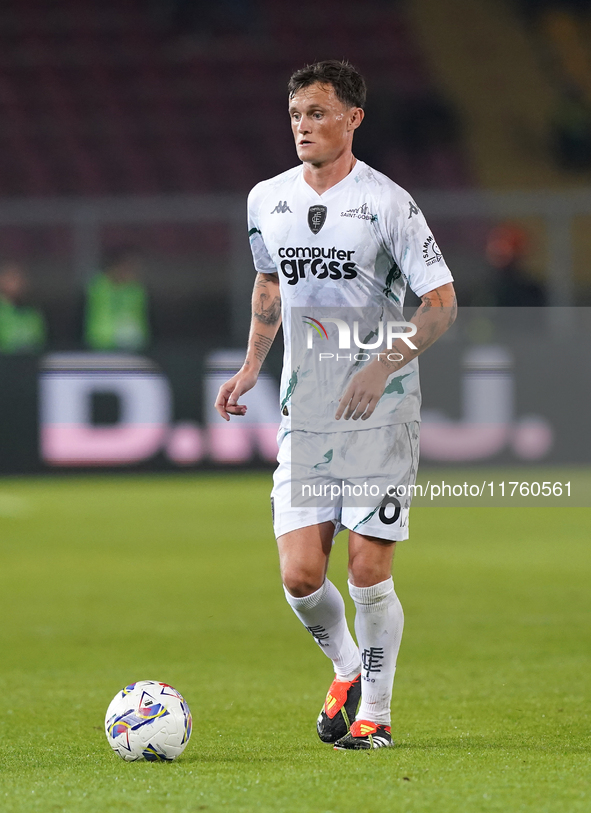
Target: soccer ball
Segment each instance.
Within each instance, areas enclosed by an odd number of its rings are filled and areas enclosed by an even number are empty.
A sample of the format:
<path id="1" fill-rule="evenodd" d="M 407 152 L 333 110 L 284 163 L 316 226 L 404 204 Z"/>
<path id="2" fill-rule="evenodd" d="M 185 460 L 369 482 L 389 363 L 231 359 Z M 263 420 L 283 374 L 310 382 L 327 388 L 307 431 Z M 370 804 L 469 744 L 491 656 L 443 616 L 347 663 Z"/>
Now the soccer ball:
<path id="1" fill-rule="evenodd" d="M 130 684 L 116 694 L 107 711 L 105 721 L 105 731 L 110 747 L 126 761 L 134 761 L 143 758 L 149 761 L 172 761 L 183 752 L 191 736 L 192 718 L 188 705 L 180 693 L 171 686 L 161 682 L 147 680 Z"/>

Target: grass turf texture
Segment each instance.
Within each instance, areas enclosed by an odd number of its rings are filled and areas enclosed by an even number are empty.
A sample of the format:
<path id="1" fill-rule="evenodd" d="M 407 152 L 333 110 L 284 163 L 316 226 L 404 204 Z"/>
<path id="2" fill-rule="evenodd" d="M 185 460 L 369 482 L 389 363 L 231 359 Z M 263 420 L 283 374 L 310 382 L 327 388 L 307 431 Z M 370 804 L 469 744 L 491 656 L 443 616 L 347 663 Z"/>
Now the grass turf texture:
<path id="1" fill-rule="evenodd" d="M 280 586 L 268 507 L 268 475 L 16 480 L 0 481 L 2 708 L 0 766 L 0 811 L 291 811 L 316 813 L 344 811 L 589 811 L 589 709 L 585 695 L 591 667 L 589 639 L 591 514 L 588 509 L 414 509 L 411 540 L 398 546 L 394 576 L 407 617 L 393 704 L 395 749 L 366 753 L 338 753 L 316 739 L 315 720 L 332 675 L 329 664 L 287 607 Z M 183 756 L 174 764 L 124 763 L 108 748 L 103 731 L 104 710 L 118 689 L 136 679 L 159 679 L 175 685 L 186 697 L 194 715 L 194 734 Z M 338 537 L 330 577 L 345 591 L 345 537 Z"/>

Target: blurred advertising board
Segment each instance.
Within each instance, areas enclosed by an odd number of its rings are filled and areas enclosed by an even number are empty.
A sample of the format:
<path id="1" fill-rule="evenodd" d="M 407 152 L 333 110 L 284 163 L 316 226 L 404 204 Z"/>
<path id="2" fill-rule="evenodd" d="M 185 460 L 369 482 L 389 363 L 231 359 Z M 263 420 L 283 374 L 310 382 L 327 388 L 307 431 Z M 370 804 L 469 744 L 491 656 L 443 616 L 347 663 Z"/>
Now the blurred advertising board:
<path id="1" fill-rule="evenodd" d="M 2 474 L 84 469 L 164 470 L 273 464 L 276 453 L 276 435 L 280 417 L 278 378 L 264 371 L 255 389 L 241 399 L 248 407 L 247 416 L 225 423 L 212 408 L 219 386 L 239 369 L 245 351 L 188 344 L 158 347 L 143 356 L 120 353 L 62 352 L 38 356 L 0 356 L 2 391 L 0 397 L 0 470 Z M 474 465 L 589 465 L 591 461 L 591 432 L 588 425 L 591 402 L 591 309 L 465 309 L 451 330 L 421 357 L 422 417 L 421 464 L 448 467 Z"/>

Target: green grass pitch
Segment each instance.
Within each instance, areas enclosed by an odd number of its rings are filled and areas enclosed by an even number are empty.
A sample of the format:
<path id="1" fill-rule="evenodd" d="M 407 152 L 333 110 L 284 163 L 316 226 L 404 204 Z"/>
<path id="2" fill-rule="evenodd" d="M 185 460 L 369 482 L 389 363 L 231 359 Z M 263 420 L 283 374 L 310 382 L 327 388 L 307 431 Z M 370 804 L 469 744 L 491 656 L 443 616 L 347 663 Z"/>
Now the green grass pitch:
<path id="1" fill-rule="evenodd" d="M 330 665 L 286 605 L 280 585 L 269 513 L 269 475 L 92 477 L 0 481 L 0 595 L 1 613 L 0 812 L 111 811 L 256 811 L 260 813 L 502 812 L 591 811 L 591 747 L 589 707 L 591 578 L 590 509 L 415 508 L 411 513 L 411 540 L 398 545 L 394 573 L 406 620 L 393 701 L 393 733 L 398 747 L 375 752 L 336 752 L 316 739 L 315 720 L 332 676 Z M 158 679 L 174 684 L 187 698 L 195 719 L 192 739 L 182 757 L 175 763 L 123 763 L 109 748 L 102 728 L 107 705 L 119 688 L 137 679 Z M 345 591 L 345 536 L 336 542 L 330 576 Z"/>

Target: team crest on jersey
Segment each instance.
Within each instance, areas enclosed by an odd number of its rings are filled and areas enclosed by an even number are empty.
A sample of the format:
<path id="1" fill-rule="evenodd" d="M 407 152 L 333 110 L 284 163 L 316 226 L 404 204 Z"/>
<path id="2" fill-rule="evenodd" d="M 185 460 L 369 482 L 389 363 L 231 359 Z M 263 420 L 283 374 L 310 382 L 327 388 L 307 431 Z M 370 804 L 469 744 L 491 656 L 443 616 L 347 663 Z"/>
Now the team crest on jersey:
<path id="1" fill-rule="evenodd" d="M 318 234 L 322 228 L 326 220 L 327 214 L 327 207 L 323 205 L 314 205 L 309 208 L 308 215 L 308 225 L 314 234 Z"/>

